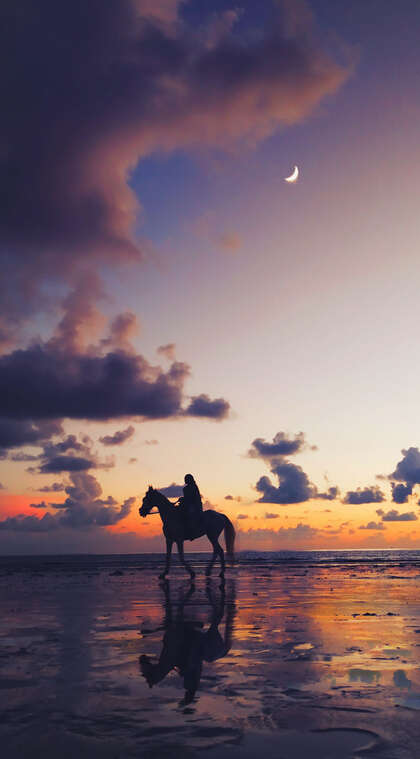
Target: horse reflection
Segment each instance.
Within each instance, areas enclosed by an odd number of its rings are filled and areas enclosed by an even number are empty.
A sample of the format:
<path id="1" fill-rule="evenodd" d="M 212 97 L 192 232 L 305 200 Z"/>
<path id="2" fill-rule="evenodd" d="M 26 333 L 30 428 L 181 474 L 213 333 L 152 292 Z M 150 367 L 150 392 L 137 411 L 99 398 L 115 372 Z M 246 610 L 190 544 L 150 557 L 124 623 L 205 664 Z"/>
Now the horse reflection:
<path id="1" fill-rule="evenodd" d="M 157 663 L 153 663 L 146 654 L 139 657 L 140 670 L 150 687 L 162 681 L 172 670 L 176 670 L 183 679 L 185 694 L 181 704 L 186 705 L 192 702 L 200 684 L 203 662 L 213 662 L 225 656 L 231 648 L 235 608 L 233 583 L 229 583 L 228 599 L 224 584 L 220 586 L 220 597 L 216 601 L 210 582 L 206 587 L 206 592 L 212 611 L 209 628 L 204 632 L 202 622 L 184 619 L 184 607 L 196 590 L 192 584 L 185 596 L 178 601 L 175 615 L 173 615 L 173 605 L 171 601 L 169 583 L 165 583 L 165 615 L 164 626 L 156 629 L 165 629 L 163 640 L 163 647 Z M 223 635 L 218 630 L 227 608 Z"/>

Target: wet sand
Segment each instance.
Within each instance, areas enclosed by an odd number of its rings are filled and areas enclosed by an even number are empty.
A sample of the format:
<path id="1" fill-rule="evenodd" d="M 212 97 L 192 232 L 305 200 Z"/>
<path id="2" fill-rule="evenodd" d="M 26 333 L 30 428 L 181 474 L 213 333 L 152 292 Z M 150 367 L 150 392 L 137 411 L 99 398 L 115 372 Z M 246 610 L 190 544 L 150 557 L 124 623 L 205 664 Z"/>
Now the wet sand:
<path id="1" fill-rule="evenodd" d="M 177 567 L 167 585 L 158 584 L 154 562 L 128 565 L 72 567 L 56 561 L 33 566 L 0 567 L 0 684 L 1 706 L 0 743 L 4 759 L 89 757 L 110 759 L 174 757 L 224 759 L 264 755 L 264 759 L 352 759 L 369 755 L 383 759 L 419 759 L 420 747 L 420 567 L 415 565 L 272 565 L 266 562 L 243 562 L 228 570 L 224 588 L 216 574 L 208 585 L 199 562 L 194 589 Z"/>

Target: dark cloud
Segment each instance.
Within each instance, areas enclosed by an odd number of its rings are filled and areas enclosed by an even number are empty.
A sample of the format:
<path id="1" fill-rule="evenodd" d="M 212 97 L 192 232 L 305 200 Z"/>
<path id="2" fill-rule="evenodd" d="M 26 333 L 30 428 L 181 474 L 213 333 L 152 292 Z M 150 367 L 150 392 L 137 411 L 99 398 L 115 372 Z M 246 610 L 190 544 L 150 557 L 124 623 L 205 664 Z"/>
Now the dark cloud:
<path id="1" fill-rule="evenodd" d="M 298 453 L 306 447 L 305 437 L 303 432 L 298 433 L 294 438 L 288 437 L 286 433 L 282 432 L 278 432 L 274 437 L 271 443 L 262 438 L 256 438 L 252 443 L 248 455 L 253 458 L 260 458 L 273 459 L 278 456 L 286 456 Z"/>
<path id="2" fill-rule="evenodd" d="M 392 474 L 388 475 L 388 479 L 391 480 L 392 494 L 392 499 L 394 503 L 402 504 L 407 502 L 412 493 L 415 486 L 420 483 L 420 450 L 416 447 L 411 447 L 407 449 L 402 449 L 403 458 L 398 463 L 395 470 Z"/>
<path id="3" fill-rule="evenodd" d="M 313 497 L 317 499 L 332 501 L 338 498 L 340 494 L 340 489 L 336 486 L 330 486 L 326 492 L 317 492 Z"/>
<path id="4" fill-rule="evenodd" d="M 21 515 L 8 518 L 0 522 L 0 530 L 35 532 L 43 532 L 66 528 L 81 529 L 111 526 L 121 521 L 128 515 L 136 500 L 134 497 L 128 498 L 119 507 L 114 498 L 110 497 L 106 499 L 101 498 L 102 489 L 96 478 L 87 472 L 71 472 L 70 477 L 71 484 L 64 489 L 68 498 L 62 503 L 50 503 L 30 504 L 34 508 L 54 508 L 57 513 L 53 515 L 48 511 L 42 518 Z"/>
<path id="5" fill-rule="evenodd" d="M 393 502 L 400 504 L 408 502 L 408 497 L 412 494 L 413 490 L 413 486 L 411 483 L 407 485 L 401 483 L 397 484 L 395 483 L 391 483 L 392 489 L 392 498 Z"/>
<path id="6" fill-rule="evenodd" d="M 40 280 L 56 277 L 72 278 L 88 266 L 142 259 L 143 251 L 132 235 L 140 204 L 128 183 L 129 172 L 141 158 L 155 151 L 207 145 L 223 147 L 240 138 L 253 144 L 281 127 L 303 120 L 325 96 L 335 93 L 350 72 L 334 60 L 322 43 L 306 12 L 299 23 L 286 22 L 274 10 L 269 23 L 255 31 L 241 15 L 241 26 L 235 27 L 236 12 L 217 26 L 213 12 L 209 22 L 203 15 L 198 28 L 191 28 L 176 12 L 181 3 L 143 0 L 75 0 L 65 4 L 50 0 L 4 0 L 1 11 L 0 52 L 2 79 L 0 240 L 2 248 L 2 271 L 7 271 L 2 294 L 5 333 L 14 326 L 17 316 L 28 316 L 32 308 L 41 306 Z"/>
<path id="7" fill-rule="evenodd" d="M 102 462 L 92 448 L 92 440 L 84 434 L 79 440 L 73 433 L 59 440 L 45 442 L 41 452 L 35 457 L 18 454 L 19 460 L 32 460 L 36 459 L 39 463 L 37 467 L 31 467 L 26 470 L 33 474 L 54 474 L 64 472 L 77 472 L 100 468 L 108 469 L 115 465 L 112 457 Z M 53 486 L 47 486 L 40 492 L 57 492 L 64 489 L 56 482 Z"/>
<path id="8" fill-rule="evenodd" d="M 247 519 L 250 517 L 246 514 L 238 514 L 236 518 L 239 520 L 242 520 Z"/>
<path id="9" fill-rule="evenodd" d="M 48 504 L 44 501 L 40 501 L 42 502 L 35 503 L 31 503 L 30 506 L 31 508 L 38 509 L 46 509 L 48 508 Z"/>
<path id="10" fill-rule="evenodd" d="M 37 492 L 43 492 L 47 493 L 54 492 L 62 492 L 66 489 L 64 483 L 59 482 L 55 482 L 50 485 L 46 485 L 42 487 L 37 489 Z"/>
<path id="11" fill-rule="evenodd" d="M 164 495 L 169 498 L 178 498 L 183 496 L 183 486 L 172 483 L 171 485 L 164 487 L 159 488 L 159 491 Z"/>
<path id="12" fill-rule="evenodd" d="M 354 505 L 372 503 L 378 503 L 384 501 L 385 497 L 382 491 L 376 485 L 371 487 L 359 488 L 354 491 L 348 491 L 343 501 L 343 503 Z"/>
<path id="13" fill-rule="evenodd" d="M 242 498 L 239 496 L 237 496 L 235 497 L 229 494 L 225 496 L 224 499 L 227 500 L 239 502 L 241 502 Z"/>
<path id="14" fill-rule="evenodd" d="M 417 515 L 413 512 L 398 513 L 395 509 L 385 512 L 381 509 L 379 509 L 375 512 L 381 517 L 382 521 L 391 522 L 404 521 L 417 521 Z"/>
<path id="15" fill-rule="evenodd" d="M 135 432 L 135 428 L 131 425 L 124 430 L 117 431 L 112 435 L 108 435 L 104 436 L 99 439 L 103 445 L 108 446 L 120 445 L 127 441 L 133 436 Z"/>
<path id="16" fill-rule="evenodd" d="M 35 461 L 39 459 L 39 455 L 28 454 L 23 452 L 19 452 L 14 454 L 10 454 L 8 458 L 12 461 L 15 462 L 31 462 Z"/>
<path id="17" fill-rule="evenodd" d="M 7 530 L 17 532 L 49 532 L 56 529 L 59 526 L 56 518 L 49 513 L 45 513 L 41 518 L 34 516 L 19 515 L 14 517 L 10 517 L 0 521 L 0 530 Z"/>
<path id="18" fill-rule="evenodd" d="M 189 366 L 175 362 L 167 372 L 150 366 L 142 356 L 116 351 L 100 356 L 85 354 L 73 354 L 58 350 L 47 344 L 41 344 L 0 356 L 0 414 L 17 418 L 57 419 L 64 418 L 105 420 L 119 417 L 132 416 L 147 418 L 164 418 L 178 415 L 181 411 L 182 392 L 183 384 L 189 373 Z"/>
<path id="19" fill-rule="evenodd" d="M 410 447 L 410 448 L 402 450 L 403 458 L 398 463 L 394 472 L 388 476 L 390 480 L 402 482 L 412 486 L 420 483 L 420 450 L 416 447 Z"/>
<path id="20" fill-rule="evenodd" d="M 302 468 L 286 460 L 279 462 L 274 461 L 271 470 L 274 475 L 278 478 L 278 487 L 274 486 L 268 476 L 262 476 L 256 484 L 256 488 L 262 495 L 257 501 L 263 503 L 268 503 L 287 504 L 304 502 L 313 497 L 316 492 L 315 486 L 311 484 L 306 474 Z"/>
<path id="21" fill-rule="evenodd" d="M 40 463 L 38 469 L 33 468 L 29 471 L 45 474 L 51 473 L 54 474 L 64 472 L 80 472 L 95 468 L 111 468 L 114 464 L 113 458 L 103 462 L 102 463 L 92 449 L 92 440 L 86 435 L 79 439 L 73 434 L 67 436 L 63 439 L 56 442 L 50 441 L 44 444 L 42 452 L 39 457 Z"/>
<path id="22" fill-rule="evenodd" d="M 90 348 L 88 352 L 73 352 L 66 347 L 70 339 L 67 335 L 64 344 L 57 338 L 0 356 L 0 417 L 5 417 L 3 432 L 4 445 L 24 445 L 43 440 L 59 428 L 59 420 L 64 418 L 106 420 L 130 416 L 146 419 L 161 419 L 186 415 L 222 419 L 228 414 L 229 403 L 222 399 L 211 400 L 204 395 L 193 398 L 186 411 L 182 408 L 184 384 L 190 373 L 189 365 L 175 361 L 166 372 L 149 364 L 143 356 L 121 349 L 99 354 L 100 346 Z M 37 419 L 27 423 L 26 419 Z"/>
<path id="23" fill-rule="evenodd" d="M 195 417 L 201 417 L 213 419 L 218 421 L 227 417 L 230 410 L 230 404 L 222 398 L 211 400 L 208 395 L 202 394 L 198 396 L 192 397 L 190 404 L 185 410 L 185 415 Z"/>
<path id="24" fill-rule="evenodd" d="M 255 438 L 248 453 L 251 458 L 260 458 L 269 463 L 271 471 L 278 479 L 278 486 L 273 485 L 269 477 L 263 475 L 254 486 L 262 494 L 257 502 L 283 504 L 300 503 L 316 497 L 325 497 L 331 501 L 337 492 L 337 488 L 330 488 L 327 494 L 319 494 L 315 485 L 310 482 L 308 477 L 302 468 L 287 460 L 285 456 L 298 453 L 308 447 L 303 432 L 298 433 L 294 437 L 280 431 L 274 437 L 272 442 L 268 442 L 263 438 Z M 311 450 L 316 450 L 316 446 L 310 446 Z"/>
<path id="25" fill-rule="evenodd" d="M 382 522 L 369 521 L 366 525 L 362 525 L 358 528 L 360 529 L 365 530 L 384 530 L 385 528 Z"/>
<path id="26" fill-rule="evenodd" d="M 275 513 L 267 512 L 264 514 L 264 518 L 267 519 L 274 519 L 278 518 L 279 514 Z"/>
<path id="27" fill-rule="evenodd" d="M 25 446 L 38 446 L 53 435 L 62 433 L 61 422 L 54 420 L 40 420 L 34 421 L 26 419 L 21 419 L 13 418 L 13 412 L 8 415 L 7 410 L 8 402 L 11 395 L 7 395 L 0 404 L 3 408 L 2 418 L 0 418 L 0 449 L 7 449 Z M 7 390 L 8 394 L 13 390 L 10 386 Z M 3 391 L 6 391 L 6 387 L 3 387 Z"/>
<path id="28" fill-rule="evenodd" d="M 71 455 L 63 455 L 61 456 L 53 456 L 43 463 L 39 468 L 38 472 L 45 474 L 55 474 L 63 472 L 78 472 L 85 471 L 92 468 L 95 468 L 95 463 L 93 460 Z"/>

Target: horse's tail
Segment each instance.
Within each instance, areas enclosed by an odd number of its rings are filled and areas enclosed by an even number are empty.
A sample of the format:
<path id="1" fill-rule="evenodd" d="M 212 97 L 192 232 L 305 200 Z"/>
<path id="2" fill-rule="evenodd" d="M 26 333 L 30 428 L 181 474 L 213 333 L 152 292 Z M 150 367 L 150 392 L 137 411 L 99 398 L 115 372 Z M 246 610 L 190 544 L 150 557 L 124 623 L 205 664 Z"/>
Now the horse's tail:
<path id="1" fill-rule="evenodd" d="M 226 545 L 227 558 L 230 562 L 234 563 L 234 551 L 235 531 L 234 527 L 232 523 L 226 515 L 225 520 L 224 534 Z"/>

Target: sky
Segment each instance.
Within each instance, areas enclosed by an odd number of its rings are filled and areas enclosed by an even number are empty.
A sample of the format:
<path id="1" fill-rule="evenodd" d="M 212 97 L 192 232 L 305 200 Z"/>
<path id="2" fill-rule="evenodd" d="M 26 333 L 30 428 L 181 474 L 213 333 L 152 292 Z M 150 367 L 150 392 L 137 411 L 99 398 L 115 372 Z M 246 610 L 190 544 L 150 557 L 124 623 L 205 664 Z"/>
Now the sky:
<path id="1" fill-rule="evenodd" d="M 418 325 L 420 316 L 418 239 L 419 7 L 417 0 L 349 2 L 289 0 L 231 3 L 226 0 L 79 0 L 69 4 L 10 2 L 2 4 L 1 39 L 3 114 L 0 130 L 0 262 L 0 553 L 130 552 L 164 550 L 159 516 L 140 519 L 138 509 L 149 484 L 176 497 L 186 472 L 194 473 L 206 507 L 225 512 L 236 525 L 238 548 L 258 550 L 395 547 L 420 548 L 420 432 L 418 424 Z M 283 181 L 297 164 L 300 174 L 294 185 Z M 190 547 L 208 550 L 204 538 Z"/>

